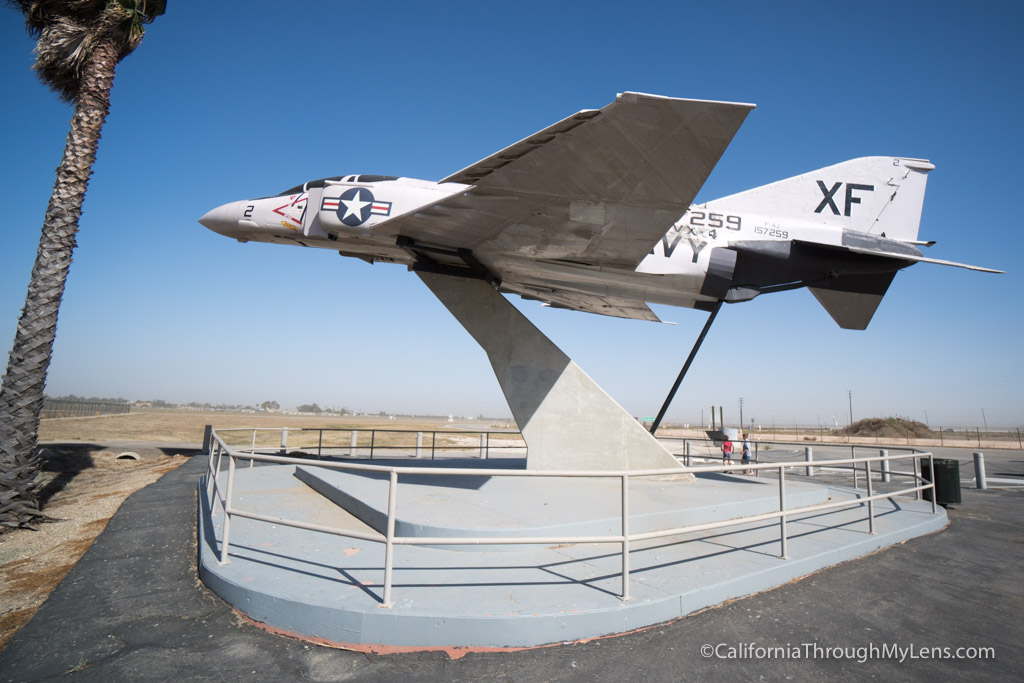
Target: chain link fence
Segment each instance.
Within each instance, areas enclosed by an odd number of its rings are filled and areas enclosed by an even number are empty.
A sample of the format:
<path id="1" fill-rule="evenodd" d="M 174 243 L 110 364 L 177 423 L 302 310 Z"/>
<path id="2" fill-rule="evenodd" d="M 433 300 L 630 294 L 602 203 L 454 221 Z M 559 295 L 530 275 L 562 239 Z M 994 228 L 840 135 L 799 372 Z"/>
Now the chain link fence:
<path id="1" fill-rule="evenodd" d="M 130 403 L 118 402 L 87 401 L 63 399 L 52 399 L 46 398 L 40 417 L 46 418 L 83 417 L 111 414 L 120 414 L 129 413 L 131 407 Z"/>

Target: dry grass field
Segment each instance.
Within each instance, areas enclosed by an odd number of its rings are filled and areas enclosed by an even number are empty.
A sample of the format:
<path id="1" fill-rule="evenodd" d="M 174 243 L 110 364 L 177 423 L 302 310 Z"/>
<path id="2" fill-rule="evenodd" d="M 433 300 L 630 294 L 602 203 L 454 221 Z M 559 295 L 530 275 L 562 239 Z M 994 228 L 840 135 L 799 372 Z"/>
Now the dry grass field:
<path id="1" fill-rule="evenodd" d="M 491 429 L 491 422 L 472 422 L 462 421 L 455 425 L 440 419 L 410 418 L 391 420 L 385 417 L 365 416 L 326 417 L 274 414 L 211 413 L 147 410 L 125 414 L 78 418 L 62 418 L 43 420 L 40 429 L 40 441 L 64 441 L 104 443 L 111 441 L 144 441 L 166 443 L 201 443 L 205 425 L 210 424 L 219 429 L 244 428 L 278 429 L 285 427 L 292 429 L 305 428 L 343 429 L 450 430 L 455 428 L 470 429 Z"/>
<path id="2" fill-rule="evenodd" d="M 54 441 L 106 443 L 113 441 L 134 441 L 201 444 L 205 425 L 212 424 L 218 429 L 249 428 L 246 434 L 223 434 L 234 445 L 248 445 L 251 441 L 251 428 L 259 428 L 258 444 L 269 445 L 280 442 L 280 428 L 340 430 L 345 432 L 325 432 L 324 444 L 348 445 L 350 429 L 363 430 L 359 438 L 360 447 L 369 445 L 369 429 L 413 432 L 412 436 L 377 434 L 378 443 L 414 443 L 416 431 L 439 432 L 438 443 L 465 444 L 465 438 L 442 440 L 441 433 L 462 430 L 486 430 L 515 429 L 515 424 L 476 420 L 459 420 L 452 424 L 441 418 L 399 418 L 394 420 L 375 416 L 322 417 L 274 414 L 208 413 L 149 410 L 126 414 L 79 418 L 63 418 L 43 420 L 40 432 L 40 441 Z M 754 439 L 802 442 L 909 445 L 924 448 L 936 446 L 981 446 L 991 448 L 1021 448 L 1017 433 L 1006 432 L 1002 434 L 965 432 L 941 435 L 933 434 L 930 438 L 888 437 L 884 434 L 870 433 L 851 436 L 831 434 L 826 430 L 774 427 L 751 432 Z M 684 429 L 666 423 L 658 432 L 659 436 L 672 437 L 704 438 L 704 432 L 698 428 Z M 302 434 L 289 434 L 289 447 L 316 447 L 319 436 L 317 432 Z M 502 438 L 492 435 L 491 440 Z"/>

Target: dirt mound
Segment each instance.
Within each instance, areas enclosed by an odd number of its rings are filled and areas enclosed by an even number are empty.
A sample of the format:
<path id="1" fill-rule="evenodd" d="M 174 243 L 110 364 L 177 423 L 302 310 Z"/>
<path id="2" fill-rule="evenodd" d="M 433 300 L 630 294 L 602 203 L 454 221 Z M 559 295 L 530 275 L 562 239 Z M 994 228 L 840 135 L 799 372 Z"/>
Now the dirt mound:
<path id="1" fill-rule="evenodd" d="M 839 431 L 843 435 L 858 437 L 898 438 L 929 438 L 938 436 L 928 426 L 922 423 L 894 417 L 887 418 L 872 418 L 861 420 Z"/>

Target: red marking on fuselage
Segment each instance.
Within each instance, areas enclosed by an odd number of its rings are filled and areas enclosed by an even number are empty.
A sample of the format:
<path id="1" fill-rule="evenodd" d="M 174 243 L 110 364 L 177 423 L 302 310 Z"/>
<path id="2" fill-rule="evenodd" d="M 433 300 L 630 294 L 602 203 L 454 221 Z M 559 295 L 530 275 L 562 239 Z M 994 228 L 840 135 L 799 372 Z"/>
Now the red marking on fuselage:
<path id="1" fill-rule="evenodd" d="M 272 211 L 282 216 L 288 220 L 293 222 L 300 227 L 302 226 L 302 220 L 307 207 L 303 205 L 302 210 L 299 218 L 297 219 L 281 211 L 281 209 L 296 207 L 299 203 L 307 201 L 304 193 L 299 195 L 291 202 L 276 208 Z"/>

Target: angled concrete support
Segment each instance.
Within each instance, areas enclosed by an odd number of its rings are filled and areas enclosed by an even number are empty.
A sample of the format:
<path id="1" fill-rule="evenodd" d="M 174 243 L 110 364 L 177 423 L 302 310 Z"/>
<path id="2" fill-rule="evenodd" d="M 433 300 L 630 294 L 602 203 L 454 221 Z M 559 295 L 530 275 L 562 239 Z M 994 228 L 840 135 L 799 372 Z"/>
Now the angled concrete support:
<path id="1" fill-rule="evenodd" d="M 676 459 L 646 430 L 494 288 L 484 281 L 422 272 L 416 273 L 486 352 L 503 392 L 528 448 L 528 468 L 542 470 L 636 470 L 681 467 Z M 693 480 L 692 475 L 682 473 L 672 478 Z"/>

